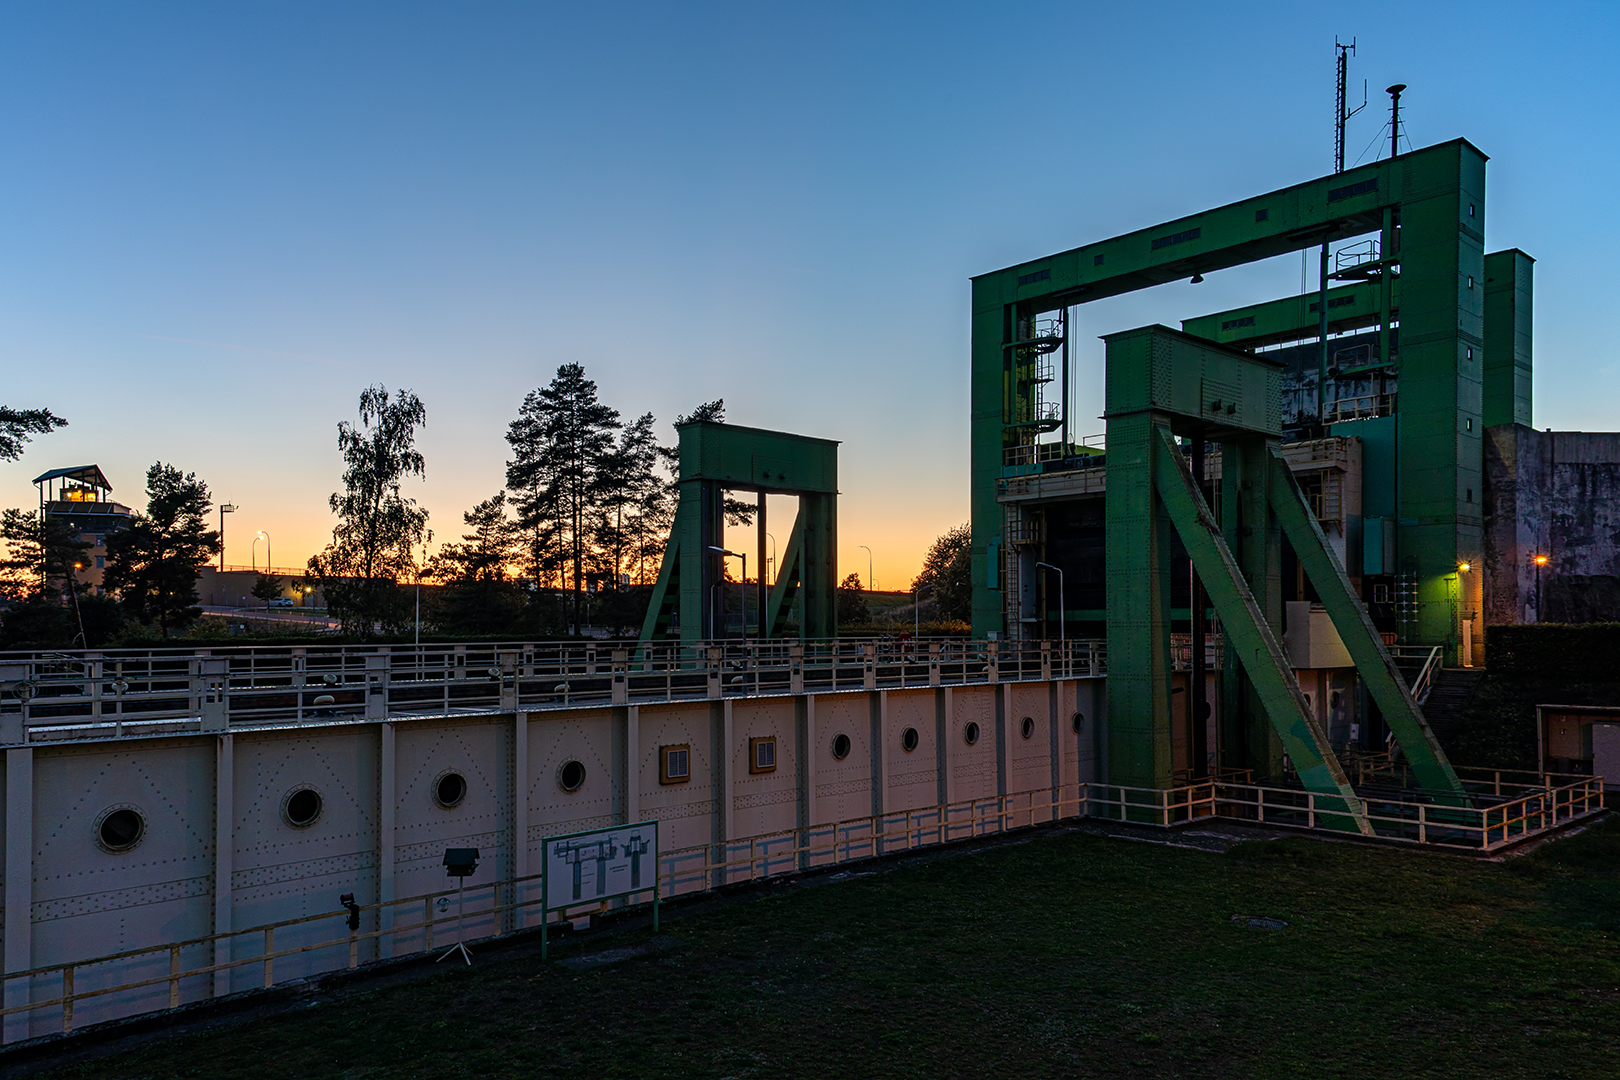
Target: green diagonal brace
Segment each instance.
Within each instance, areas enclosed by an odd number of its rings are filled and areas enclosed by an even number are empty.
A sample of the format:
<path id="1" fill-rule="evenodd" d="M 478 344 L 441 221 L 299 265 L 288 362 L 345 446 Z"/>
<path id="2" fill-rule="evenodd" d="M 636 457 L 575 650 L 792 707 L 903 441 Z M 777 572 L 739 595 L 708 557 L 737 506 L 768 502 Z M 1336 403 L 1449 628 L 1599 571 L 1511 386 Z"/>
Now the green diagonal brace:
<path id="1" fill-rule="evenodd" d="M 1453 793 L 1469 805 L 1466 792 L 1421 713 L 1321 531 L 1286 463 L 1273 452 L 1271 460 L 1274 514 L 1356 666 L 1359 675 L 1400 746 L 1421 786 L 1428 791 Z"/>
<path id="2" fill-rule="evenodd" d="M 1155 487 L 1215 607 L 1228 643 L 1238 656 L 1304 787 L 1319 796 L 1316 805 L 1325 827 L 1372 834 L 1362 806 L 1310 710 L 1280 646 L 1262 614 L 1203 497 L 1179 448 L 1167 428 L 1159 427 L 1152 451 Z"/>
<path id="3" fill-rule="evenodd" d="M 787 621 L 790 616 L 794 599 L 799 590 L 803 574 L 802 558 L 803 547 L 804 515 L 802 511 L 797 515 L 779 566 L 776 579 L 769 593 L 765 625 L 769 627 L 768 637 L 779 638 L 785 634 Z"/>

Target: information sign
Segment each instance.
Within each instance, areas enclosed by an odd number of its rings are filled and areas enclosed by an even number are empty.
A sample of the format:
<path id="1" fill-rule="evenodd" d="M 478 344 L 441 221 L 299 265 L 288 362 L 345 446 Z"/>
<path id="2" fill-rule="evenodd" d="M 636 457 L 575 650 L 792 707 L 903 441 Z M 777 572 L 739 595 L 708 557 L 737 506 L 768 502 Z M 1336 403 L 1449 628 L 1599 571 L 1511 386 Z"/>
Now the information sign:
<path id="1" fill-rule="evenodd" d="M 546 959 L 549 914 L 554 911 L 650 891 L 653 895 L 654 930 L 658 930 L 659 916 L 658 862 L 658 824 L 655 820 L 545 838 L 543 842 L 542 868 L 542 959 Z"/>

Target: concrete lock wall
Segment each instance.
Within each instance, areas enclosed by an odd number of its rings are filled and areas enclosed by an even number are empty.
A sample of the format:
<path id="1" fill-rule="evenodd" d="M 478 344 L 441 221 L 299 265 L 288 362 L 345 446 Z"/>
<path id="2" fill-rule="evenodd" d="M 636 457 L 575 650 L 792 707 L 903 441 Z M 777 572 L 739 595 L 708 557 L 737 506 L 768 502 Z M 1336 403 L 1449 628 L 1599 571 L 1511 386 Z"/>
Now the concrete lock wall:
<path id="1" fill-rule="evenodd" d="M 1612 620 L 1620 609 L 1620 434 L 1540 431 L 1517 424 L 1489 427 L 1485 444 L 1485 616 L 1492 624 L 1542 622 L 1579 623 Z M 1540 568 L 1538 597 L 1536 554 L 1548 558 Z"/>
<path id="2" fill-rule="evenodd" d="M 664 855 L 855 819 L 1052 787 L 1072 801 L 1083 782 L 1107 781 L 1096 769 L 1104 744 L 1101 679 L 745 698 L 495 715 L 453 716 L 8 748 L 0 788 L 5 840 L 3 950 L 8 973 L 337 911 L 344 892 L 366 905 L 450 888 L 441 862 L 446 847 L 478 847 L 482 859 L 467 888 L 539 872 L 544 837 L 626 822 L 657 818 Z M 153 977 L 155 985 L 77 1002 L 75 1027 L 170 1005 L 170 956 L 165 952 L 76 970 L 76 992 Z M 262 963 L 180 980 L 181 1002 L 264 985 Z M 276 982 L 348 965 L 347 944 L 276 959 Z M 184 969 L 262 954 L 262 939 L 188 945 L 179 959 Z M 98 838 L 102 817 L 119 808 L 135 809 L 146 827 L 133 849 L 111 852 Z M 61 1030 L 59 1008 L 6 1017 L 6 1041 Z M 62 991 L 59 973 L 8 983 L 7 1006 L 54 998 Z M 360 942 L 359 962 L 425 948 L 422 930 Z M 275 950 L 333 940 L 335 919 L 276 930 Z M 660 748 L 690 746 L 690 776 L 681 783 L 660 782 Z M 320 794 L 320 816 L 303 828 L 288 824 L 288 797 L 305 788 Z M 485 890 L 481 905 L 468 904 L 465 933 L 469 939 L 496 931 Z M 751 772 L 750 739 L 776 739 L 775 769 Z M 420 922 L 419 908 L 367 914 L 367 929 Z M 435 799 L 439 781 L 452 772 L 465 778 L 465 796 L 451 807 Z M 699 874 L 677 877 L 671 892 L 707 888 L 724 879 Z M 558 772 L 570 760 L 584 765 L 584 783 L 565 791 Z M 506 917 L 506 931 L 539 924 L 533 909 Z M 787 853 L 754 873 L 797 869 Z"/>

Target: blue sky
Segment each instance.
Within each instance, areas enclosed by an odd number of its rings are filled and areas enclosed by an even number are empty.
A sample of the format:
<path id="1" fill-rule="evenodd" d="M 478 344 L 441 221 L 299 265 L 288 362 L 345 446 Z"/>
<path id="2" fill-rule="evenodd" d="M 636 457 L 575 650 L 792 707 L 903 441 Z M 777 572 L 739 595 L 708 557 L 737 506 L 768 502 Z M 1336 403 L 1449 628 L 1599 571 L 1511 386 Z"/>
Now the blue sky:
<path id="1" fill-rule="evenodd" d="M 461 511 L 502 486 L 506 426 L 525 393 L 579 360 L 613 406 L 667 421 L 701 401 L 724 395 L 732 421 L 842 439 L 840 571 L 864 570 L 870 545 L 879 586 L 905 587 L 927 542 L 967 516 L 968 276 L 1330 172 L 1333 37 L 1360 41 L 1351 76 L 1373 99 L 1349 130 L 1352 162 L 1385 122 L 1384 85 L 1408 82 L 1402 113 L 1415 146 L 1464 135 L 1489 154 L 1488 248 L 1521 247 L 1536 257 L 1536 425 L 1561 429 L 1620 429 L 1620 365 L 1609 320 L 1617 285 L 1620 66 L 1612 61 L 1620 4 L 1503 4 L 414 4 L 7 4 L 0 44 L 0 402 L 54 408 L 73 422 L 0 470 L 0 505 L 30 505 L 32 475 L 58 465 L 100 462 L 123 501 L 140 504 L 143 469 L 158 458 L 197 472 L 242 509 L 231 521 L 230 563 L 247 563 L 252 532 L 270 531 L 277 565 L 298 565 L 324 542 L 339 468 L 333 431 L 368 382 L 414 388 L 428 404 L 428 481 L 415 487 L 442 538 L 459 531 Z M 1081 308 L 1081 332 L 1093 335 L 1298 291 L 1298 256 Z M 1080 415 L 1100 413 L 1100 348 L 1079 357 Z"/>

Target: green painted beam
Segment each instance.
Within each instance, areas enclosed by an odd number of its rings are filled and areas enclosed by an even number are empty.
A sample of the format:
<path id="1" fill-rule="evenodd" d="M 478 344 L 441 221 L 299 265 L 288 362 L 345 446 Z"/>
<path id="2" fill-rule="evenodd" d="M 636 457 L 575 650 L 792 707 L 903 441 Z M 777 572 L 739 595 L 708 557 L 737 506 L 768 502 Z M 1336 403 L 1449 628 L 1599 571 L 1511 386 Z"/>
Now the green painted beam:
<path id="1" fill-rule="evenodd" d="M 1274 493 L 1273 511 L 1351 657 L 1364 684 L 1398 742 L 1421 786 L 1429 791 L 1450 793 L 1469 805 L 1464 788 L 1402 679 L 1336 556 L 1331 551 L 1286 462 L 1273 451 L 1270 466 Z"/>
<path id="2" fill-rule="evenodd" d="M 1183 320 L 1181 325 L 1184 332 L 1234 348 L 1252 348 L 1316 337 L 1319 327 L 1319 294 L 1313 292 Z M 1376 280 L 1330 288 L 1328 295 L 1329 311 L 1329 332 L 1335 334 L 1376 326 L 1379 320 L 1380 284 Z M 1395 312 L 1398 317 L 1400 289 L 1398 274 L 1393 283 Z"/>
<path id="3" fill-rule="evenodd" d="M 1229 548 L 1168 426 L 1157 426 L 1151 451 L 1154 485 L 1219 614 L 1224 635 L 1240 661 L 1305 788 L 1317 794 L 1319 811 L 1331 814 L 1320 825 L 1371 835 L 1362 804 L 1338 763 L 1297 682 L 1280 645 Z"/>

